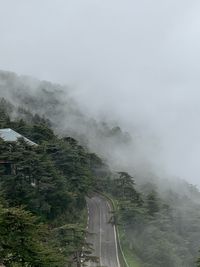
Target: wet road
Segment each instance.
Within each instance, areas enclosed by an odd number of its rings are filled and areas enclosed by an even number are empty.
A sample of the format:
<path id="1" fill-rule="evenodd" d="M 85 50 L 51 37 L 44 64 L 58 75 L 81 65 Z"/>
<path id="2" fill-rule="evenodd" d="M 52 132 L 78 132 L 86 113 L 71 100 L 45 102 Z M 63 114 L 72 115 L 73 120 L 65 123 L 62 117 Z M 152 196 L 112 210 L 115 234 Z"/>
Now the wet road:
<path id="1" fill-rule="evenodd" d="M 97 266 L 116 267 L 120 267 L 117 250 L 117 244 L 115 226 L 109 223 L 111 216 L 111 207 L 108 201 L 104 197 L 97 195 L 87 199 L 88 211 L 88 229 L 89 235 L 88 233 L 87 241 L 93 245 L 94 250 L 93 255 L 99 257 L 99 263 L 88 263 L 87 267 L 88 266 Z"/>

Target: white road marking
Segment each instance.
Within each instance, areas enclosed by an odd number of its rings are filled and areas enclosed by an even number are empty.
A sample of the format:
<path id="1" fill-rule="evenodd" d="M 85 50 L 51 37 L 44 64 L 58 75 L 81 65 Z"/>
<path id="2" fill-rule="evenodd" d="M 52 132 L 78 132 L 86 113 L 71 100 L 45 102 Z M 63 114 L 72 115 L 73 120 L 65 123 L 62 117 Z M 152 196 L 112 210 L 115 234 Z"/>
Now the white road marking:
<path id="1" fill-rule="evenodd" d="M 101 200 L 100 198 L 96 198 L 96 201 L 94 200 L 96 203 L 98 208 L 99 208 L 99 263 L 101 267 L 102 265 L 102 228 L 102 213 L 101 204 Z M 121 250 L 120 242 L 119 245 L 117 241 L 117 235 L 118 233 L 115 225 L 113 225 L 114 239 L 115 245 L 116 257 L 117 263 L 117 267 L 121 267 L 120 264 L 118 252 L 118 251 L 118 244 L 119 246 Z M 113 210 L 111 205 L 109 201 L 105 200 L 109 211 L 110 213 Z M 88 213 L 88 221 L 87 230 L 89 226 L 90 214 L 90 209 L 89 205 L 87 205 Z M 92 266 L 94 265 L 90 262 L 88 262 L 88 266 Z M 119 236 L 118 237 L 119 239 Z M 123 254 L 123 251 L 122 252 Z"/>
<path id="2" fill-rule="evenodd" d="M 118 249 L 117 238 L 116 231 L 116 227 L 117 226 L 113 225 L 114 232 L 115 242 L 116 255 L 117 259 L 117 263 L 119 267 L 120 267 L 120 263 L 118 253 Z M 106 202 L 110 212 L 112 211 L 112 209 L 110 204 L 108 201 Z"/>
<path id="3" fill-rule="evenodd" d="M 102 242 L 102 240 L 101 231 L 102 233 L 101 228 L 101 211 L 100 200 L 99 203 L 99 213 L 100 225 L 99 223 L 100 231 L 99 230 L 100 238 L 100 249 L 99 253 L 100 267 L 102 264 L 102 258 L 101 260 L 102 252 L 102 246 L 101 248 Z"/>
<path id="4" fill-rule="evenodd" d="M 118 234 L 119 245 L 120 249 L 121 252 L 127 267 L 129 267 L 129 265 L 127 261 L 122 248 L 121 245 L 119 234 L 116 229 L 116 227 L 114 224 L 115 232 L 115 237 L 116 239 Z M 110 209 L 111 210 L 112 210 L 111 207 L 110 203 L 108 201 L 108 205 Z M 119 258 L 118 258 L 118 262 L 119 262 Z M 117 258 L 118 256 L 118 255 L 117 253 Z M 118 249 L 118 246 L 117 247 Z M 120 264 L 119 265 L 120 267 Z"/>

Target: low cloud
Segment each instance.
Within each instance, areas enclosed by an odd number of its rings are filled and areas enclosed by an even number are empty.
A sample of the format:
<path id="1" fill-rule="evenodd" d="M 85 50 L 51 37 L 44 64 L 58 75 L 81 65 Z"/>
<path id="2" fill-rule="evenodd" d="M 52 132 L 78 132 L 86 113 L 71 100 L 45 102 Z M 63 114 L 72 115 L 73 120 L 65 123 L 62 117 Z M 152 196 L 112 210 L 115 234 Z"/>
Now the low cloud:
<path id="1" fill-rule="evenodd" d="M 102 1 L 82 0 L 68 1 L 61 0 L 27 1 L 23 0 L 15 2 L 8 0 L 2 2 L 0 13 L 0 32 L 1 36 L 0 53 L 1 60 L 0 68 L 68 85 L 70 95 L 74 97 L 78 102 L 91 116 L 104 118 L 118 121 L 123 128 L 135 135 L 139 135 L 141 148 L 157 167 L 163 169 L 171 175 L 182 177 L 193 183 L 200 185 L 200 166 L 198 161 L 200 153 L 200 128 L 199 124 L 200 104 L 200 95 L 199 88 L 200 84 L 199 69 L 200 51 L 200 20 L 199 16 L 200 6 L 199 1 L 174 1 L 170 0 L 166 2 L 155 0 L 150 2 L 146 0 L 140 1 Z"/>

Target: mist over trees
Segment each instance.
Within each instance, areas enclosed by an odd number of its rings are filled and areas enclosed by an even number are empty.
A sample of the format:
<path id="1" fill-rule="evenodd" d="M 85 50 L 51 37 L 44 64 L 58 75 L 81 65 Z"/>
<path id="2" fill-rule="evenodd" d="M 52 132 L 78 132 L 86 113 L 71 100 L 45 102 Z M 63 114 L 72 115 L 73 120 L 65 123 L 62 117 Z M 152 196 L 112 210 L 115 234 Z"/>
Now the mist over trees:
<path id="1" fill-rule="evenodd" d="M 135 155 L 138 151 L 134 138 L 120 128 L 117 124 L 99 121 L 89 117 L 63 89 L 60 85 L 54 85 L 48 82 L 42 82 L 25 77 L 19 77 L 12 73 L 0 72 L 0 128 L 11 128 L 40 145 L 31 147 L 23 139 L 14 144 L 9 144 L 0 139 L 0 160 L 6 160 L 15 164 L 15 173 L 5 174 L 4 165 L 0 171 L 0 215 L 0 234 L 2 238 L 0 242 L 0 261 L 7 266 L 63 266 L 73 264 L 73 260 L 81 254 L 84 245 L 88 259 L 92 250 L 89 244 L 85 244 L 85 197 L 97 190 L 111 195 L 117 203 L 117 210 L 111 221 L 120 227 L 122 234 L 122 243 L 125 248 L 138 258 L 141 266 L 148 267 L 189 267 L 196 266 L 200 244 L 200 193 L 196 187 L 178 179 L 172 183 L 154 172 L 146 159 L 140 163 Z M 125 153 L 128 148 L 134 149 L 133 155 Z M 21 224 L 23 229 L 17 229 Z M 136 170 L 139 165 L 141 170 Z M 23 246 L 17 246 L 21 242 Z M 19 239 L 22 234 L 23 240 Z"/>

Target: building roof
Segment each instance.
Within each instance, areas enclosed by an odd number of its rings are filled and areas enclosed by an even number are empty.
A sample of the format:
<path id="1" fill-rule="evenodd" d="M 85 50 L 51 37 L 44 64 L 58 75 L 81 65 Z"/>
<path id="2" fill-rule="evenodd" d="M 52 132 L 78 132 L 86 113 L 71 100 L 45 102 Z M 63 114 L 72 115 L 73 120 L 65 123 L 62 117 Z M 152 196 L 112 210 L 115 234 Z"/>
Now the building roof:
<path id="1" fill-rule="evenodd" d="M 18 133 L 13 130 L 9 128 L 5 128 L 7 129 L 0 129 L 0 139 L 1 137 L 4 141 L 9 142 L 16 142 L 19 138 L 23 138 L 28 144 L 33 145 L 38 145 L 27 138 Z"/>

